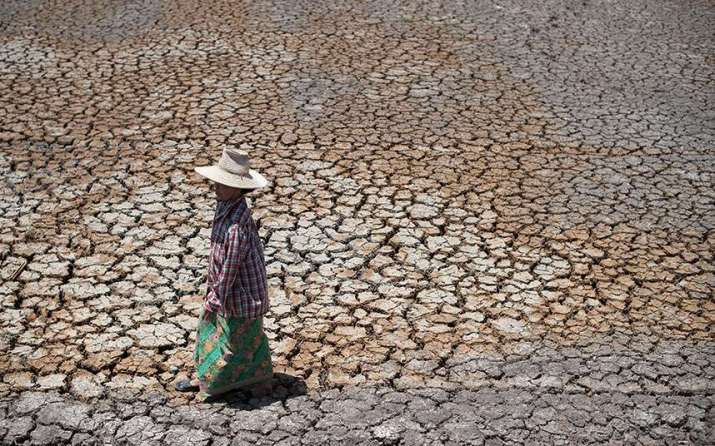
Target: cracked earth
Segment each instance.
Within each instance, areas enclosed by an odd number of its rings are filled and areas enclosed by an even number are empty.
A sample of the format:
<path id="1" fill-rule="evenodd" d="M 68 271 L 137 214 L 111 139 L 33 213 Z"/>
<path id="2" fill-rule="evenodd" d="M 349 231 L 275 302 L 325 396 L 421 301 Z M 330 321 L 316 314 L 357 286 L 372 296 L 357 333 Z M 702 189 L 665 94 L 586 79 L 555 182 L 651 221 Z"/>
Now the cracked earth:
<path id="1" fill-rule="evenodd" d="M 710 444 L 715 436 L 715 299 L 715 88 L 714 7 L 707 1 L 633 1 L 363 2 L 30 1 L 6 0 L 0 4 L 0 436 L 4 444 L 374 445 L 621 444 Z M 273 184 L 250 197 L 267 258 L 271 305 L 265 321 L 276 372 L 274 395 L 256 400 L 238 392 L 215 404 L 199 404 L 173 390 L 173 383 L 191 372 L 195 325 L 205 289 L 208 240 L 214 203 L 207 184 L 193 173 L 193 166 L 213 163 L 224 147 L 243 147 Z"/>

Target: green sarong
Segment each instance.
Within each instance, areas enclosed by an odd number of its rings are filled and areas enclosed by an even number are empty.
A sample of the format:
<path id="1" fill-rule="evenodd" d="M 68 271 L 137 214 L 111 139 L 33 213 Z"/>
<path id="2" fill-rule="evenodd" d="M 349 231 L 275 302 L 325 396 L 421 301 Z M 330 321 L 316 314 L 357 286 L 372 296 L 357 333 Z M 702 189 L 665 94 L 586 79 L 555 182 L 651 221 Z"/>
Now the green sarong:
<path id="1" fill-rule="evenodd" d="M 199 398 L 203 399 L 223 393 L 237 388 L 271 380 L 273 372 L 268 340 L 263 330 L 263 317 L 251 320 L 237 317 L 226 317 L 217 313 L 202 310 L 197 331 L 197 341 L 194 357 L 200 388 Z"/>

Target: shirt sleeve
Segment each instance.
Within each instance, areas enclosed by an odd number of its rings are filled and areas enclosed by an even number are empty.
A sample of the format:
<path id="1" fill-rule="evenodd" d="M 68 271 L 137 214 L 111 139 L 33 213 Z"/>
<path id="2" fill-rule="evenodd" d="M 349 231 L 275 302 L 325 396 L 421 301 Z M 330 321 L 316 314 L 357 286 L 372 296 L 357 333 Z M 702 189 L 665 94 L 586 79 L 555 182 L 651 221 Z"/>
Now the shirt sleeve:
<path id="1" fill-rule="evenodd" d="M 244 237 L 239 227 L 236 225 L 229 228 L 224 243 L 225 254 L 224 259 L 216 280 L 212 283 L 209 292 L 209 304 L 212 309 L 224 313 L 235 314 L 237 309 L 237 303 L 234 297 L 234 285 L 239 269 L 242 257 Z"/>

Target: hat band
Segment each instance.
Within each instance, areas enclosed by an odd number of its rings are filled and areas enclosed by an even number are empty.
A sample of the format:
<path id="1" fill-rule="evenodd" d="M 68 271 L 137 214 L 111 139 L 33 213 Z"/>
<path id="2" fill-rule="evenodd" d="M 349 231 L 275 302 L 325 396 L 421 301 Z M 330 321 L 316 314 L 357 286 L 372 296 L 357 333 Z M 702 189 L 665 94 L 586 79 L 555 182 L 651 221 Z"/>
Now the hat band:
<path id="1" fill-rule="evenodd" d="M 251 178 L 251 176 L 249 172 L 249 169 L 243 166 L 238 166 L 238 169 L 230 168 L 226 166 L 221 165 L 221 163 L 219 163 L 218 167 L 228 173 L 235 175 L 241 176 L 247 178 Z"/>

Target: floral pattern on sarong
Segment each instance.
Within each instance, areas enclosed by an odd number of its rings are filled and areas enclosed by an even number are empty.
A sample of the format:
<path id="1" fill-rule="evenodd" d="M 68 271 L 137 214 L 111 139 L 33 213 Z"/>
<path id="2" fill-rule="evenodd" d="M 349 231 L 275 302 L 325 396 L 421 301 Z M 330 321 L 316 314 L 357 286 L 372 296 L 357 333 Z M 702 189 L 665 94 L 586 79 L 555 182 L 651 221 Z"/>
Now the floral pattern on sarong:
<path id="1" fill-rule="evenodd" d="M 263 318 L 247 319 L 236 317 L 226 317 L 221 314 L 202 310 L 197 330 L 197 341 L 194 357 L 200 388 L 199 398 L 204 399 L 241 387 L 270 380 L 273 372 L 268 340 L 263 330 Z"/>

